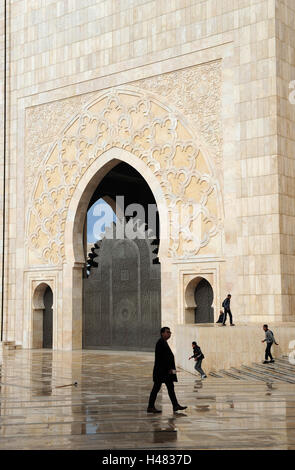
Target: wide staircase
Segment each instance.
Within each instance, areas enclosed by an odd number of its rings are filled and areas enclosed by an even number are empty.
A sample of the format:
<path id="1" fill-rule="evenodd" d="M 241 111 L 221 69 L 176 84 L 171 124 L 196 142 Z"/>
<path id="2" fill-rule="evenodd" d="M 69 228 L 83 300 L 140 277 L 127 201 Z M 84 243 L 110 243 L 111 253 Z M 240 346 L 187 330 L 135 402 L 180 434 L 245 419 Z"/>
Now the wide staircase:
<path id="1" fill-rule="evenodd" d="M 280 358 L 276 358 L 274 363 L 263 364 L 261 363 L 253 363 L 250 365 L 243 365 L 238 368 L 233 367 L 228 370 L 220 370 L 217 372 L 210 372 L 209 375 L 218 379 L 230 378 L 242 381 L 247 381 L 251 380 L 268 383 L 282 382 L 285 383 L 295 384 L 295 365 L 290 362 L 288 356 L 283 356 Z"/>

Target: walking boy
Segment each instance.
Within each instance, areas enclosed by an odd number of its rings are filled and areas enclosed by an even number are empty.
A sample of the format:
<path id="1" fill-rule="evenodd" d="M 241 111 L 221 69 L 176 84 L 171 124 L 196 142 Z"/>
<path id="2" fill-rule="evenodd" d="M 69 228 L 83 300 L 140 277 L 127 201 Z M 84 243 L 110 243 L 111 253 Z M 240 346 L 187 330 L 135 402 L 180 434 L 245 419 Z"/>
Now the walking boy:
<path id="1" fill-rule="evenodd" d="M 189 356 L 189 360 L 193 358 L 196 362 L 194 367 L 196 371 L 200 373 L 202 379 L 208 378 L 207 377 L 201 366 L 202 365 L 202 361 L 205 357 L 202 352 L 200 346 L 199 347 L 195 341 L 193 342 L 192 343 L 193 350 L 193 354 L 190 358 Z"/>
<path id="2" fill-rule="evenodd" d="M 266 323 L 264 326 L 263 324 L 263 329 L 265 332 L 265 339 L 261 341 L 264 342 L 268 343 L 267 344 L 265 352 L 265 359 L 263 363 L 264 364 L 273 363 L 275 362 L 272 356 L 271 352 L 271 348 L 274 342 L 277 346 L 278 344 L 275 340 L 274 335 L 272 331 L 268 329 L 268 325 Z M 268 356 L 270 359 L 270 361 L 268 361 Z"/>

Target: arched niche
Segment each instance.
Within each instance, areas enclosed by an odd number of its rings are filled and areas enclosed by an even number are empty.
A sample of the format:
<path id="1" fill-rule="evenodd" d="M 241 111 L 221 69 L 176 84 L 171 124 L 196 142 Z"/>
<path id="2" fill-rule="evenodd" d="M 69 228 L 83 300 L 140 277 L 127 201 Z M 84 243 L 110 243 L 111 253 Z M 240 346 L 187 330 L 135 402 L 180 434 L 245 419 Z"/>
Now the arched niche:
<path id="1" fill-rule="evenodd" d="M 184 301 L 185 299 L 185 310 L 184 319 L 185 323 L 210 323 L 214 322 L 213 302 L 214 296 L 212 285 L 213 283 L 212 275 L 199 275 L 192 279 L 188 284 L 185 290 Z M 208 321 L 205 321 L 204 315 L 199 322 L 198 320 L 196 311 L 198 307 L 197 302 L 198 295 L 197 297 L 198 290 L 202 291 L 206 296 L 206 287 L 212 289 L 209 296 L 210 300 L 210 306 L 207 300 L 209 312 L 208 310 Z"/>
<path id="2" fill-rule="evenodd" d="M 48 347 L 52 348 L 52 341 L 53 327 L 52 323 L 53 313 L 53 294 L 52 287 L 51 283 L 41 282 L 35 289 L 33 294 L 32 303 L 32 348 L 39 349 L 44 347 Z M 45 335 L 48 334 L 48 336 L 44 339 L 44 327 L 46 328 L 50 327 L 51 331 L 46 331 Z M 51 319 L 47 318 L 51 315 Z"/>

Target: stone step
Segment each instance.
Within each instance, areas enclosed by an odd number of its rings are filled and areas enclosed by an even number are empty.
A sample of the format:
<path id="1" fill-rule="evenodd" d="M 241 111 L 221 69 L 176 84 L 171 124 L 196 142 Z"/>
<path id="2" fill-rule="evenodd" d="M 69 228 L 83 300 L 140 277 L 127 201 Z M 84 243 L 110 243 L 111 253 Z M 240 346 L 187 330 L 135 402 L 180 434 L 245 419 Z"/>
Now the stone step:
<path id="1" fill-rule="evenodd" d="M 271 364 L 262 365 L 257 363 L 253 363 L 253 367 L 255 367 L 256 371 L 275 379 L 279 381 L 282 381 L 295 384 L 295 377 L 293 376 L 294 377 L 287 376 L 280 371 L 274 368 L 268 366 Z"/>
<path id="2" fill-rule="evenodd" d="M 2 351 L 13 350 L 17 350 L 22 349 L 22 345 L 20 344 L 15 344 L 15 341 L 2 341 L 4 342 L 0 343 L 0 348 L 1 346 Z"/>
<path id="3" fill-rule="evenodd" d="M 271 363 L 267 365 L 267 369 L 271 372 L 273 372 L 279 376 L 280 376 L 292 379 L 292 381 L 295 377 L 295 367 L 291 368 L 292 367 L 289 368 L 277 363 L 277 360 L 276 363 Z"/>
<path id="4" fill-rule="evenodd" d="M 288 356 L 283 356 L 275 359 L 274 363 L 265 364 L 253 363 L 250 365 L 241 365 L 239 368 L 235 367 L 231 367 L 230 370 L 219 370 L 215 373 L 210 375 L 216 378 L 229 377 L 233 379 L 244 380 L 254 379 L 256 381 L 261 381 L 266 383 L 281 382 L 295 384 L 295 365 L 290 364 L 287 359 Z"/>
<path id="5" fill-rule="evenodd" d="M 254 374 L 249 371 L 244 370 L 240 370 L 236 368 L 232 367 L 231 369 L 235 372 L 239 373 L 241 376 L 245 378 L 245 380 L 249 380 L 249 376 L 252 379 L 260 381 L 266 382 L 267 380 L 260 377 L 255 374 Z M 242 365 L 241 367 L 243 367 Z"/>
<path id="6" fill-rule="evenodd" d="M 232 372 L 226 370 L 220 369 L 222 370 L 218 371 L 225 375 L 229 377 L 233 378 L 237 380 L 244 380 L 239 376 L 237 375 L 232 373 Z"/>
<path id="7" fill-rule="evenodd" d="M 209 374 L 210 376 L 218 378 L 222 378 L 222 375 L 219 375 L 215 372 L 211 371 Z"/>
<path id="8" fill-rule="evenodd" d="M 15 346 L 15 341 L 3 341 L 2 344 L 4 346 Z"/>

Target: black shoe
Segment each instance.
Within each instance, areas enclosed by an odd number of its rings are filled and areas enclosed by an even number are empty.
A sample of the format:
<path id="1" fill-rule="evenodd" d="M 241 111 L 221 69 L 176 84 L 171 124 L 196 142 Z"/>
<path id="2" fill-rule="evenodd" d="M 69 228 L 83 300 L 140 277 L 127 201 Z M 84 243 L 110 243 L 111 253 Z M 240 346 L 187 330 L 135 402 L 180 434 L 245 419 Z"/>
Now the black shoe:
<path id="1" fill-rule="evenodd" d="M 227 325 L 223 323 L 221 326 L 225 326 Z"/>
<path id="2" fill-rule="evenodd" d="M 274 363 L 275 361 L 273 358 L 271 361 L 270 359 L 270 363 Z"/>
<path id="3" fill-rule="evenodd" d="M 174 412 L 184 410 L 188 407 L 186 406 L 177 405 L 177 406 L 173 408 L 173 410 Z"/>
<path id="4" fill-rule="evenodd" d="M 147 413 L 161 413 L 162 411 L 157 409 L 154 407 L 150 408 L 152 407 L 148 407 L 147 409 Z"/>
<path id="5" fill-rule="evenodd" d="M 230 323 L 230 326 L 234 326 L 236 325 L 232 323 L 231 325 Z"/>
<path id="6" fill-rule="evenodd" d="M 269 362 L 270 361 L 265 361 L 267 360 L 263 361 L 263 364 L 268 364 Z"/>

